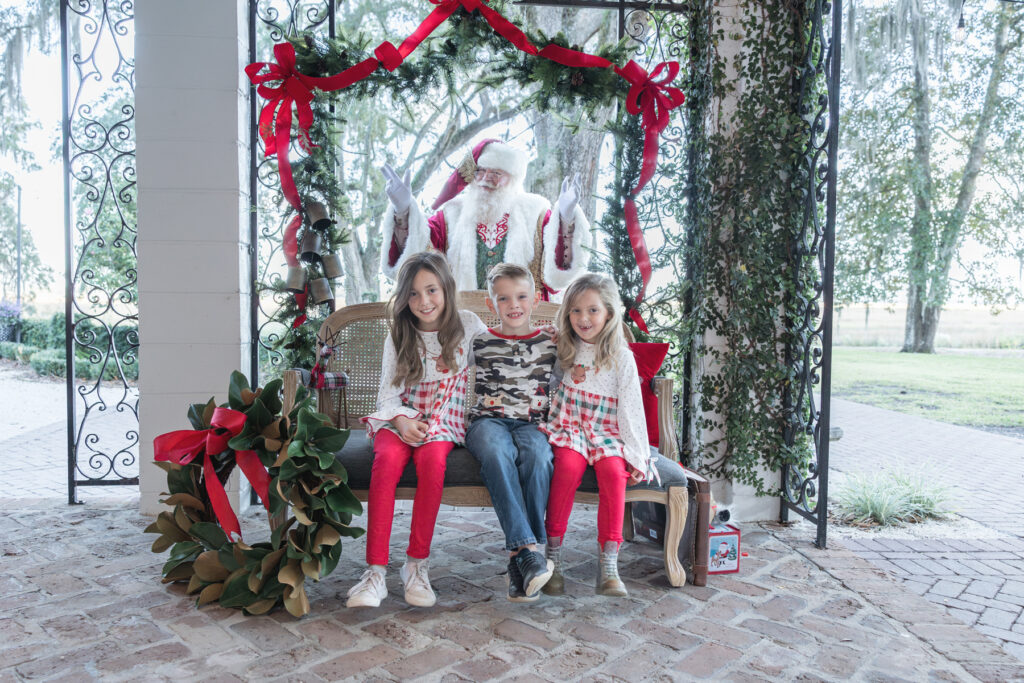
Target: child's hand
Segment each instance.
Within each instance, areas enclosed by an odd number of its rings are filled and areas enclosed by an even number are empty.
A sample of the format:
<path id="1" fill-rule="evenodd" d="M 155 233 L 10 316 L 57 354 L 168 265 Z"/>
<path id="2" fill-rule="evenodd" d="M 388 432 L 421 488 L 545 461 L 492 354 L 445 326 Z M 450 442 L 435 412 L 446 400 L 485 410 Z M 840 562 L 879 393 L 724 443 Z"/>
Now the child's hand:
<path id="1" fill-rule="evenodd" d="M 400 415 L 391 420 L 392 424 L 395 428 L 401 440 L 410 445 L 416 446 L 422 444 L 426 437 L 428 428 L 427 423 Z"/>
<path id="2" fill-rule="evenodd" d="M 558 330 L 555 326 L 551 324 L 546 324 L 548 325 L 543 325 L 538 328 L 541 332 L 548 334 L 551 338 L 552 343 L 557 343 L 558 339 Z"/>

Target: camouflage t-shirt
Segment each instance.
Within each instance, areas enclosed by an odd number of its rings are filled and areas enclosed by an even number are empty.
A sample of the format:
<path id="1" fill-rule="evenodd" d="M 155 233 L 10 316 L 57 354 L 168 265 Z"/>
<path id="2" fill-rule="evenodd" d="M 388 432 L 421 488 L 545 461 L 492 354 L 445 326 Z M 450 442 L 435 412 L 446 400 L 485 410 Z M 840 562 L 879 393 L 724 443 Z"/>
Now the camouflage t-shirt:
<path id="1" fill-rule="evenodd" d="M 556 348 L 549 334 L 538 330 L 526 336 L 507 336 L 490 329 L 473 340 L 473 362 L 475 366 L 475 402 L 469 412 L 470 422 L 481 417 L 502 417 L 518 419 L 539 424 L 547 419 L 553 370 L 556 362 Z"/>

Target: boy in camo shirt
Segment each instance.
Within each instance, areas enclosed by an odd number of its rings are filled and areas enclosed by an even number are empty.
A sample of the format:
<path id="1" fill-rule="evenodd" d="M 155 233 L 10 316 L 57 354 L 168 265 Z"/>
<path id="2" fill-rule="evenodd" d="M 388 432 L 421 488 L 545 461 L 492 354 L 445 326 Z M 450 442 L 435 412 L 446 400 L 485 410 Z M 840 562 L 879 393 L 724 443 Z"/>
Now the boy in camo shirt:
<path id="1" fill-rule="evenodd" d="M 474 338 L 471 364 L 475 364 L 475 405 L 469 408 L 466 446 L 481 463 L 481 472 L 506 539 L 506 548 L 510 554 L 508 562 L 508 600 L 515 602 L 531 602 L 538 599 L 540 590 L 552 575 L 553 565 L 537 547 L 546 542 L 544 521 L 553 466 L 553 454 L 547 436 L 537 428 L 547 417 L 550 385 L 556 362 L 556 348 L 550 332 L 534 329 L 531 324 L 532 311 L 539 298 L 531 272 L 518 265 L 499 263 L 488 272 L 488 308 L 499 317 L 500 326 Z"/>

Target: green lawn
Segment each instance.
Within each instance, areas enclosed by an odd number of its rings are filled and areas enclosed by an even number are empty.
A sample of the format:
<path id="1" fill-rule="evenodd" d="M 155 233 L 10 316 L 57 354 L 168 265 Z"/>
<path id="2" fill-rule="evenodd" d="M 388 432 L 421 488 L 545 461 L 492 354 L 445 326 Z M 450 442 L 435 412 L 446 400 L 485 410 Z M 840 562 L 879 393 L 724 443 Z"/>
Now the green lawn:
<path id="1" fill-rule="evenodd" d="M 1018 428 L 1024 427 L 1024 357 L 999 357 L 950 353 L 926 354 L 905 354 L 894 351 L 849 347 L 833 347 L 832 396 L 960 425 Z"/>

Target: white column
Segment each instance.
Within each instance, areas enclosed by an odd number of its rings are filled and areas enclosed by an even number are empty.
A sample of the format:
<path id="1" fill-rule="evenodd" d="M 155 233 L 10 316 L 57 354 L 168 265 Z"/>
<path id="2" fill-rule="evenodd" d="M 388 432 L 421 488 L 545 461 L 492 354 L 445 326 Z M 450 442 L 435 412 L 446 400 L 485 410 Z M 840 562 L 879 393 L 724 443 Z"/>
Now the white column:
<path id="1" fill-rule="evenodd" d="M 714 48 L 717 62 L 723 69 L 723 81 L 732 86 L 712 102 L 706 121 L 709 134 L 719 134 L 728 140 L 736 130 L 731 115 L 738 107 L 748 88 L 761 87 L 755 83 L 749 83 L 740 75 L 735 61 L 745 53 L 743 42 L 748 39 L 743 21 L 745 12 L 752 11 L 757 5 L 751 0 L 717 0 L 714 4 Z M 729 507 L 733 521 L 743 522 L 750 521 L 775 520 L 779 518 L 780 504 L 778 498 L 765 496 L 757 497 L 755 487 L 723 478 L 711 480 L 712 495 L 720 507 Z M 703 358 L 695 358 L 692 372 L 693 386 L 698 386 L 701 376 L 719 371 L 719 365 L 710 354 Z M 722 429 L 703 429 L 695 420 L 690 433 L 691 442 L 709 443 L 723 438 Z M 716 349 L 723 355 L 731 353 L 726 344 L 726 340 L 712 329 L 703 331 L 703 342 L 710 349 Z M 696 390 L 691 398 L 692 414 L 700 418 L 709 418 L 720 425 L 726 417 L 716 412 L 706 413 L 700 409 L 701 397 Z M 780 474 L 758 467 L 758 474 L 770 486 L 778 483 Z M 729 304 L 719 299 L 716 305 L 724 309 Z M 718 452 L 725 452 L 724 442 Z"/>
<path id="2" fill-rule="evenodd" d="M 137 239 L 140 349 L 140 511 L 151 515 L 166 508 L 156 502 L 166 487 L 165 473 L 153 464 L 153 438 L 167 431 L 191 428 L 185 415 L 189 404 L 215 398 L 218 403 L 226 402 L 229 374 L 237 368 L 248 374 L 250 352 L 248 258 L 248 112 L 244 71 L 248 53 L 247 2 L 226 0 L 142 0 L 136 3 L 136 110 L 139 234 Z M 237 472 L 228 485 L 229 496 L 237 509 L 240 498 Z"/>

